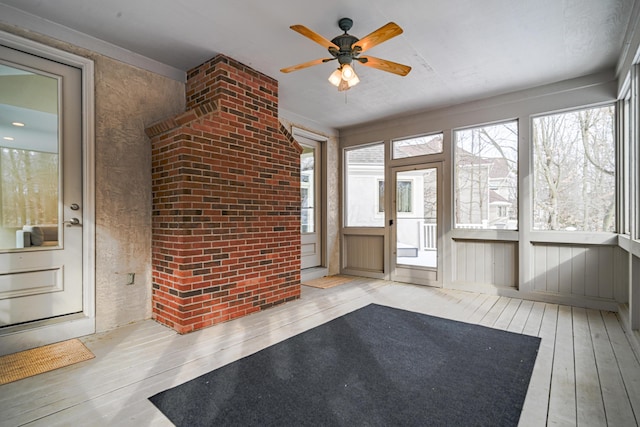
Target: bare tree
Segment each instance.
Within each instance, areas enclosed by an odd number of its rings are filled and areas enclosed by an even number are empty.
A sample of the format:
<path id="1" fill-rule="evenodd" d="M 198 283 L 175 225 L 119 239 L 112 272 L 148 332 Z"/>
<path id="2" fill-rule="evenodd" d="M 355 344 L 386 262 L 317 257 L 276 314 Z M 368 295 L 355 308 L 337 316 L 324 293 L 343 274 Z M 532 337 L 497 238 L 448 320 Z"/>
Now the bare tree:
<path id="1" fill-rule="evenodd" d="M 27 224 L 57 224 L 58 212 L 58 154 L 44 153 L 25 150 L 9 149 L 4 148 L 0 154 L 0 163 L 2 171 L 2 221 L 4 227 L 21 227 Z"/>
<path id="2" fill-rule="evenodd" d="M 456 224 L 474 224 L 487 223 L 491 227 L 504 226 L 516 227 L 517 213 L 517 187 L 518 129 L 517 122 L 513 121 L 498 124 L 463 130 L 456 132 L 456 204 L 455 208 Z M 506 210 L 505 206 L 509 207 L 509 215 L 499 209 Z"/>
<path id="3" fill-rule="evenodd" d="M 535 180 L 534 185 L 534 228 L 555 230 L 564 229 L 571 229 L 593 231 L 612 231 L 615 217 L 615 159 L 613 131 L 613 123 L 614 111 L 613 107 L 603 107 L 541 117 L 534 119 L 533 124 L 534 164 Z"/>

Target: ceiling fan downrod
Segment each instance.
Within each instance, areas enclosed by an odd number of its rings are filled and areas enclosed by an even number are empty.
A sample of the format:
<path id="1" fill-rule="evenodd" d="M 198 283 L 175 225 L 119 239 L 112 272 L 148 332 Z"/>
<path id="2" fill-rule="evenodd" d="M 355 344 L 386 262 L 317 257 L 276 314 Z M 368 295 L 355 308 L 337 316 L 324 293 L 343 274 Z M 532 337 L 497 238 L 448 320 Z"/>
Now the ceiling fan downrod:
<path id="1" fill-rule="evenodd" d="M 338 23 L 340 29 L 344 31 L 344 34 L 336 36 L 336 37 L 330 41 L 340 49 L 337 49 L 332 46 L 328 48 L 329 53 L 336 58 L 340 64 L 350 64 L 359 53 L 356 49 L 353 49 L 354 43 L 360 40 L 356 37 L 347 33 L 352 28 L 353 22 L 350 18 L 341 18 Z"/>

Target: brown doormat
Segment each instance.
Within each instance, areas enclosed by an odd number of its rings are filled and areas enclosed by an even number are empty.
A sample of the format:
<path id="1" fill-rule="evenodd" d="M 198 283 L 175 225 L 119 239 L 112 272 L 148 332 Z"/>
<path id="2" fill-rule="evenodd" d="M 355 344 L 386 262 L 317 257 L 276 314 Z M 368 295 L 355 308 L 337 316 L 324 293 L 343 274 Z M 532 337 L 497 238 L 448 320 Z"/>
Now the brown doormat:
<path id="1" fill-rule="evenodd" d="M 340 285 L 354 280 L 354 277 L 337 275 L 332 276 L 328 276 L 303 282 L 301 284 L 308 286 L 325 289 Z"/>
<path id="2" fill-rule="evenodd" d="M 91 359 L 95 357 L 87 347 L 77 339 L 73 339 L 67 341 L 61 342 L 0 357 L 0 385 L 8 383 L 32 376 L 77 363 L 82 361 Z"/>

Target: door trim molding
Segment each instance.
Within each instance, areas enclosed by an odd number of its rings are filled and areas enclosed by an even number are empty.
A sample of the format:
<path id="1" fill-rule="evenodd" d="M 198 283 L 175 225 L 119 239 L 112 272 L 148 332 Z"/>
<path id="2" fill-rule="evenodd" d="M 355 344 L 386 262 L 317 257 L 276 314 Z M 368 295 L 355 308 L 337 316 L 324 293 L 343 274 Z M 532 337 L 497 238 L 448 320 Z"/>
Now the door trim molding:
<path id="1" fill-rule="evenodd" d="M 328 252 L 327 225 L 328 212 L 327 207 L 328 203 L 327 182 L 328 171 L 327 170 L 327 153 L 328 137 L 324 136 L 293 126 L 292 127 L 292 137 L 300 136 L 319 143 L 319 151 L 321 158 L 320 172 L 321 190 L 320 194 L 321 204 L 321 225 L 320 223 L 321 232 L 319 237 L 321 245 L 321 265 L 308 270 L 310 270 L 304 276 L 304 280 L 310 280 L 317 277 L 319 271 L 324 268 L 322 278 L 328 274 L 328 264 L 329 256 Z M 302 273 L 305 273 L 303 268 Z"/>
<path id="2" fill-rule="evenodd" d="M 96 322 L 95 291 L 95 164 L 95 122 L 94 107 L 95 103 L 94 82 L 94 62 L 90 59 L 5 32 L 0 30 L 0 44 L 23 52 L 41 57 L 80 69 L 82 78 L 82 133 L 83 219 L 83 312 L 66 316 L 0 329 L 2 343 L 0 354 L 7 354 L 38 346 L 76 337 L 95 333 Z"/>
<path id="3" fill-rule="evenodd" d="M 389 166 L 390 178 L 389 188 L 391 196 L 389 206 L 390 217 L 386 217 L 385 227 L 389 229 L 389 276 L 391 280 L 440 288 L 444 286 L 443 274 L 444 266 L 444 250 L 443 246 L 444 240 L 444 204 L 442 179 L 444 171 L 444 160 L 434 160 L 400 166 Z M 437 260 L 435 269 L 416 266 L 397 264 L 397 258 L 392 249 L 397 250 L 397 235 L 398 219 L 396 205 L 396 185 L 397 173 L 424 169 L 436 169 L 437 189 L 436 193 L 437 201 L 437 233 Z M 429 279 L 419 271 L 425 272 L 434 271 L 436 275 L 436 280 Z M 394 219 L 394 225 L 390 226 L 388 220 Z M 398 271 L 403 271 L 416 274 L 403 274 Z"/>

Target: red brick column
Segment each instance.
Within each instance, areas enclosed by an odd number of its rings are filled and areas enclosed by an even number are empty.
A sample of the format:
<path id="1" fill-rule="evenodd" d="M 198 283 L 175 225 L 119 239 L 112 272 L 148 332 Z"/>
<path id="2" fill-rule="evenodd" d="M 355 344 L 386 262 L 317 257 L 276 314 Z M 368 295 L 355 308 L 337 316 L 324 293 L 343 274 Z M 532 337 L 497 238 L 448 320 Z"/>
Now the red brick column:
<path id="1" fill-rule="evenodd" d="M 300 297 L 300 147 L 278 121 L 277 81 L 227 57 L 219 55 L 189 72 L 187 82 L 187 112 L 151 126 L 146 130 L 152 142 L 153 216 L 152 251 L 153 261 L 153 318 L 183 333 L 249 314 Z"/>

